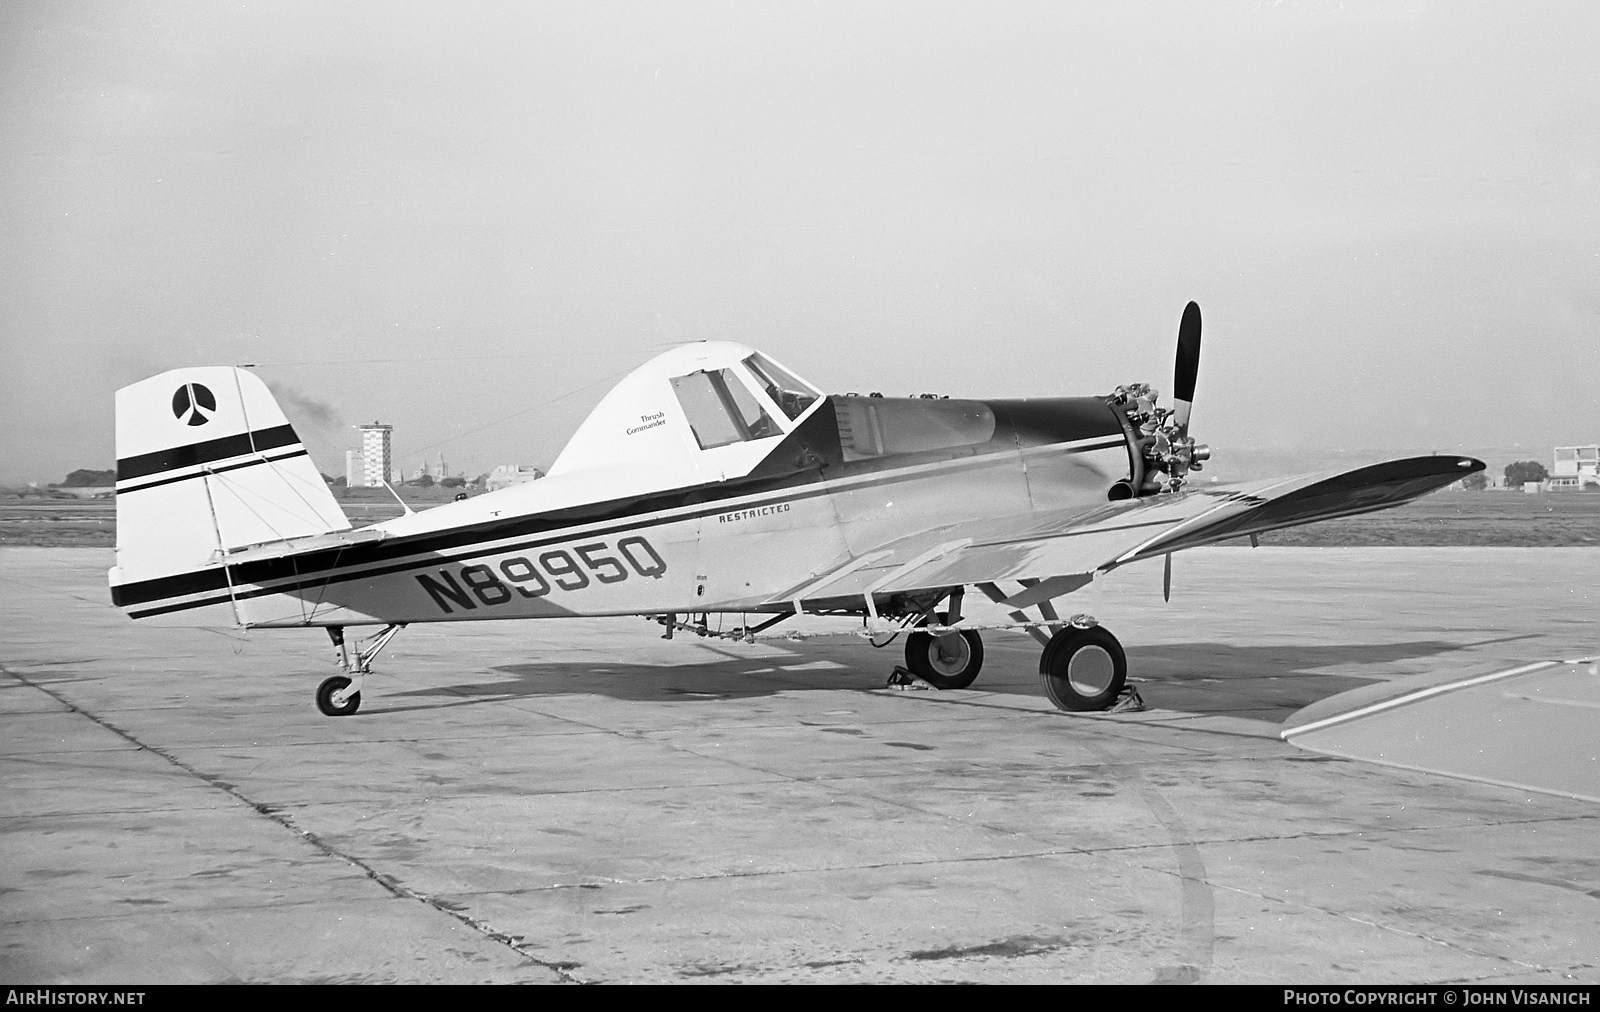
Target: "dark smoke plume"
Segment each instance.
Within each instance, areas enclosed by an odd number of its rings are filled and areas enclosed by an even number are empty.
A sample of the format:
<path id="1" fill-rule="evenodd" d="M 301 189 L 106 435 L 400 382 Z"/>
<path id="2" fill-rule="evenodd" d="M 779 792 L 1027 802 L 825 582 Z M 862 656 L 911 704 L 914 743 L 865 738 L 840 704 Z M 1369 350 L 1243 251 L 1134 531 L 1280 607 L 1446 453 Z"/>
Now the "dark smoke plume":
<path id="1" fill-rule="evenodd" d="M 276 398 L 290 422 L 298 430 L 329 434 L 342 427 L 342 420 L 337 408 L 328 403 L 280 382 L 267 382 L 268 388 Z"/>

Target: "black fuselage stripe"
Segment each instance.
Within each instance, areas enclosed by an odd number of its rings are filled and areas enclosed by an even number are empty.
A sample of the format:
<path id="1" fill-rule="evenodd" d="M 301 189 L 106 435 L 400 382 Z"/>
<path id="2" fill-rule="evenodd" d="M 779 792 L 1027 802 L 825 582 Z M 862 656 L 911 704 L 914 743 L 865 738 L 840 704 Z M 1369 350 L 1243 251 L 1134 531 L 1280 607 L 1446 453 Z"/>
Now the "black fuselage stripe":
<path id="1" fill-rule="evenodd" d="M 125 481 L 177 469 L 284 447 L 299 441 L 291 425 L 284 425 L 232 435 L 119 459 L 117 466 L 117 481 Z"/>
<path id="2" fill-rule="evenodd" d="M 384 576 L 412 570 L 432 568 L 441 564 L 460 564 L 486 556 L 533 549 L 576 539 L 574 535 L 567 534 L 522 544 L 502 546 L 447 558 L 419 559 L 391 566 L 357 572 L 333 573 L 289 586 L 262 587 L 235 594 L 235 601 L 291 592 L 309 587 L 325 587 L 330 584 Z M 975 544 L 973 548 L 996 547 L 1040 540 L 1051 540 L 1088 534 L 1117 533 L 1155 526 L 1171 526 L 1172 520 L 1161 520 L 1061 534 L 1047 534 L 1033 538 Z M 224 594 L 195 601 L 179 603 L 142 611 L 130 611 L 130 617 L 137 618 L 170 612 L 226 603 L 230 598 Z M 637 531 L 694 517 L 662 518 L 582 533 L 581 537 L 602 537 L 621 531 Z"/>
<path id="3" fill-rule="evenodd" d="M 238 583 L 275 585 L 235 594 L 241 600 L 340 582 L 347 582 L 500 554 L 527 550 L 578 538 L 603 537 L 622 531 L 639 530 L 713 516 L 735 509 L 728 502 L 760 493 L 730 489 L 705 508 L 691 512 L 641 519 L 646 514 L 679 507 L 652 504 L 653 496 L 632 500 L 639 508 L 605 526 L 577 532 L 572 529 L 585 526 L 585 521 L 548 521 L 540 537 L 489 546 L 533 533 L 526 528 L 551 514 L 519 518 L 520 532 L 475 531 L 477 537 L 464 537 L 436 538 L 425 536 L 418 543 L 378 542 L 372 548 L 388 548 L 388 557 L 407 559 L 396 564 L 358 570 L 351 567 L 383 559 L 352 560 L 334 572 L 316 575 L 336 567 L 342 554 L 373 554 L 349 547 L 331 548 L 319 553 L 245 563 L 232 567 Z M 227 581 L 222 570 L 217 568 L 112 587 L 114 604 L 125 606 L 226 589 Z M 840 491 L 894 484 L 927 476 L 926 468 L 865 482 L 851 482 L 846 489 L 828 485 L 818 472 L 805 472 L 812 477 L 804 484 L 778 488 L 736 509 L 750 509 L 781 502 L 814 498 Z M 965 459 L 968 466 L 988 467 L 1005 463 L 1015 450 Z M 199 607 L 228 600 L 226 595 L 170 606 L 163 611 Z M 1122 447 L 1119 439 L 1067 449 L 1075 453 Z M 712 492 L 708 487 L 675 490 L 669 495 Z M 465 550 L 444 557 L 441 553 L 452 548 Z M 599 517 L 589 523 L 604 523 L 607 518 Z M 270 572 L 284 566 L 288 571 Z"/>
<path id="4" fill-rule="evenodd" d="M 205 476 L 209 474 L 219 474 L 264 463 L 271 463 L 309 455 L 304 448 L 292 452 L 275 456 L 264 456 L 234 464 L 199 471 L 179 476 L 161 479 L 144 484 L 115 490 L 117 495 L 125 495 L 135 491 L 139 491 Z"/>
<path id="5" fill-rule="evenodd" d="M 218 598 L 212 598 L 200 601 L 179 603 L 141 610 L 128 610 L 128 616 L 133 619 L 137 619 L 213 605 L 226 604 L 230 598 L 225 596 Z"/>
<path id="6" fill-rule="evenodd" d="M 713 516 L 730 511 L 725 500 L 709 508 L 640 520 L 644 512 L 606 526 L 577 532 L 573 529 L 585 525 L 581 522 L 550 528 L 547 536 L 488 548 L 490 543 L 509 539 L 516 535 L 485 536 L 466 543 L 447 546 L 467 551 L 443 557 L 436 549 L 410 545 L 404 555 L 409 561 L 382 567 L 357 570 L 350 568 L 324 576 L 314 574 L 323 569 L 333 569 L 332 563 L 313 572 L 266 576 L 252 579 L 250 571 L 262 563 L 248 563 L 233 567 L 241 582 L 248 583 L 300 578 L 292 585 L 277 584 L 236 595 L 241 599 L 291 591 L 306 587 L 361 579 L 497 554 L 527 550 L 578 538 L 603 537 L 622 531 L 639 530 Z M 112 587 L 114 603 L 123 606 L 226 588 L 226 580 L 221 569 L 200 571 Z M 828 495 L 830 489 L 816 483 L 812 488 L 787 489 L 738 508 L 747 509 Z M 281 563 L 298 558 L 302 563 L 311 556 L 288 556 L 262 562 Z M 186 603 L 177 607 L 199 607 L 227 597 Z M 904 477 L 869 483 L 875 485 L 900 481 Z M 350 551 L 346 548 L 329 548 L 328 554 Z M 431 553 L 433 558 L 416 558 Z"/>

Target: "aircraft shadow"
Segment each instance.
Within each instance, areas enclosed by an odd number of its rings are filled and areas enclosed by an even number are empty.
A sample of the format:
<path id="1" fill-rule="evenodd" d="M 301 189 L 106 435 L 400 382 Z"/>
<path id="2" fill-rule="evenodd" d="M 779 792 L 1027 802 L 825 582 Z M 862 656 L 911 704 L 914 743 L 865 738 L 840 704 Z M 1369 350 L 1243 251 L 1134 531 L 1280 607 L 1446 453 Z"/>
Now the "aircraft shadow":
<path id="1" fill-rule="evenodd" d="M 428 709 L 522 699 L 589 694 L 622 701 L 663 703 L 753 699 L 788 692 L 839 690 L 869 691 L 882 688 L 892 666 L 904 662 L 900 649 L 864 650 L 858 644 L 793 646 L 794 654 L 780 659 L 735 656 L 672 666 L 634 662 L 520 663 L 489 668 L 496 677 L 409 691 L 383 693 L 385 700 L 417 700 L 413 706 L 383 706 L 385 710 Z M 1315 701 L 1377 680 L 1414 674 L 1420 661 L 1438 657 L 1441 665 L 1453 663 L 1447 656 L 1469 648 L 1521 640 L 1527 636 L 1509 636 L 1466 643 L 1436 640 L 1330 646 L 1322 644 L 1243 646 L 1198 642 L 1127 648 L 1130 674 L 1150 708 L 1278 720 Z M 1003 695 L 1038 697 L 1037 648 L 1022 640 L 991 645 L 984 670 L 973 689 Z"/>
<path id="2" fill-rule="evenodd" d="M 1430 640 L 1380 644 L 1239 646 L 1193 643 L 1128 648 L 1127 652 L 1132 681 L 1138 683 L 1147 705 L 1192 712 L 1252 714 L 1263 719 L 1280 719 L 1315 701 L 1361 685 L 1417 673 L 1416 661 L 1448 655 L 1467 649 L 1531 638 L 1529 634 L 1484 639 L 1469 643 Z M 1441 667 L 1458 661 L 1440 660 Z M 1277 717 L 1265 711 L 1283 711 Z"/>
<path id="3" fill-rule="evenodd" d="M 732 657 L 687 665 L 664 666 L 644 663 L 612 662 L 604 664 L 559 662 L 511 664 L 488 669 L 503 678 L 386 694 L 388 698 L 432 698 L 444 706 L 496 700 L 590 694 L 630 702 L 688 702 L 715 699 L 751 699 L 790 691 L 851 689 L 862 690 L 882 687 L 888 669 L 880 676 L 871 665 L 840 660 L 824 668 L 817 663 L 834 659 L 810 654 L 781 661 L 786 668 L 800 667 L 806 670 L 785 670 L 770 659 Z"/>

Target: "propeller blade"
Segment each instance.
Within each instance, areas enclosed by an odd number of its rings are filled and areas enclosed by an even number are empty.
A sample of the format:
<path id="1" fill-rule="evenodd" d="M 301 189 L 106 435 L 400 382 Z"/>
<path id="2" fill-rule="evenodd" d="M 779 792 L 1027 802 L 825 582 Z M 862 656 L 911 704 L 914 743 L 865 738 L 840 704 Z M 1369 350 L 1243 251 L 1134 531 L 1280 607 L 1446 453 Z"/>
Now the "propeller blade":
<path id="1" fill-rule="evenodd" d="M 1197 303 L 1192 301 L 1186 305 L 1180 324 L 1174 383 L 1174 418 L 1180 433 L 1186 435 L 1193 401 L 1197 377 L 1201 340 L 1201 312 Z"/>
<path id="2" fill-rule="evenodd" d="M 1164 601 L 1170 602 L 1172 573 L 1172 554 L 1166 552 L 1163 579 L 1163 595 Z"/>

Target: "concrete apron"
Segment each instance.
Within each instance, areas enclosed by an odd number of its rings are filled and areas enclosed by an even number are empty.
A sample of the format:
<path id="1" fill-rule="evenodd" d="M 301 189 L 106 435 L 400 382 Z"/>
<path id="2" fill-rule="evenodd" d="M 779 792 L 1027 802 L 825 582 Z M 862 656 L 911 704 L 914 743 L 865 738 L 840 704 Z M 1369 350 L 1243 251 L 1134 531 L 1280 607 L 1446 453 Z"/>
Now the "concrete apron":
<path id="1" fill-rule="evenodd" d="M 740 645 L 660 635 L 640 619 L 407 628 L 381 660 L 356 717 L 322 718 L 310 695 L 332 668 L 321 632 L 224 632 L 140 627 L 109 606 L 103 580 L 111 553 L 84 549 L 0 549 L 0 834 L 0 978 L 5 982 L 356 981 L 1596 981 L 1600 957 L 1600 863 L 1592 855 L 1600 809 L 1588 802 L 1307 754 L 1276 738 L 1289 713 L 1348 688 L 1445 669 L 1471 676 L 1543 656 L 1577 656 L 1596 643 L 1595 549 L 1275 549 L 1191 551 L 1176 558 L 1173 602 L 1161 603 L 1159 564 L 1120 572 L 1070 610 L 1091 610 L 1122 638 L 1150 711 L 1088 718 L 1054 712 L 1037 688 L 1037 648 L 1021 635 L 989 634 L 986 668 L 971 691 L 884 690 L 901 644 L 877 652 L 858 642 Z"/>

